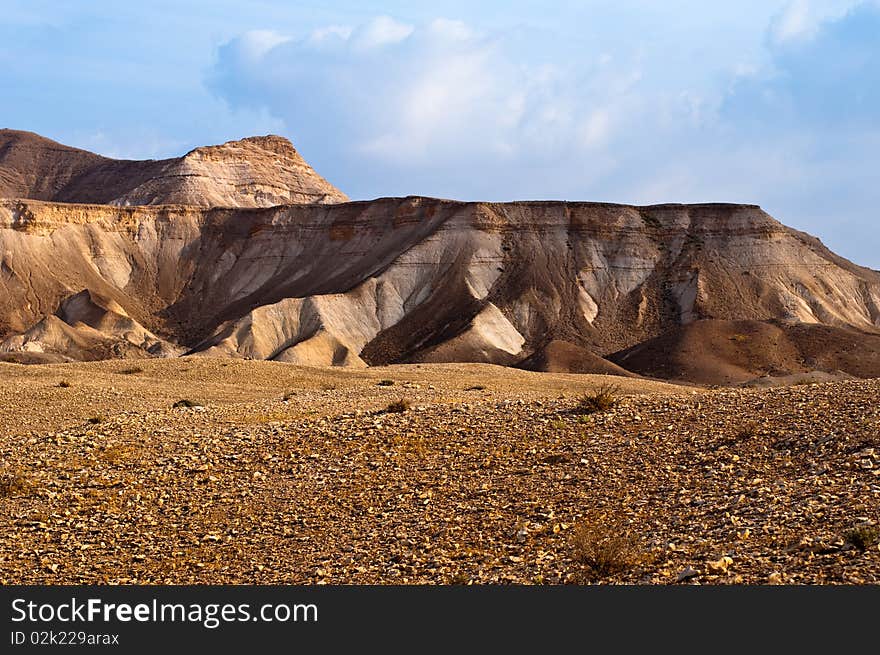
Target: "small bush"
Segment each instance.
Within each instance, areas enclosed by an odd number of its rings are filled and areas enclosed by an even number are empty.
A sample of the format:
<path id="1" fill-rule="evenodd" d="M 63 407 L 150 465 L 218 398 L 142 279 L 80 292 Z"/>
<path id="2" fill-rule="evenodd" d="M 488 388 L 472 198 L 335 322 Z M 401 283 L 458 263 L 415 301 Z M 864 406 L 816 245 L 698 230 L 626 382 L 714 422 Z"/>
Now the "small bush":
<path id="1" fill-rule="evenodd" d="M 845 536 L 846 542 L 854 546 L 861 551 L 865 551 L 880 543 L 880 526 L 864 524 L 855 527 L 847 532 Z"/>
<path id="2" fill-rule="evenodd" d="M 410 402 L 406 399 L 402 398 L 398 400 L 391 403 L 386 407 L 385 412 L 388 413 L 401 413 L 405 412 L 409 410 L 411 406 Z"/>
<path id="3" fill-rule="evenodd" d="M 119 444 L 115 444 L 104 447 L 97 452 L 96 457 L 107 464 L 118 464 L 132 457 L 133 452 L 130 446 Z"/>
<path id="4" fill-rule="evenodd" d="M 749 421 L 742 424 L 736 433 L 735 437 L 737 441 L 746 440 L 755 437 L 758 432 L 758 424 L 753 421 Z"/>
<path id="5" fill-rule="evenodd" d="M 63 380 L 59 382 L 57 386 L 61 388 L 67 388 L 71 387 L 71 385 L 68 381 L 64 380 Z"/>
<path id="6" fill-rule="evenodd" d="M 186 408 L 201 407 L 202 405 L 195 401 L 187 399 L 182 399 L 175 402 L 172 406 L 174 408 Z"/>
<path id="7" fill-rule="evenodd" d="M 483 385 L 475 385 L 465 389 L 465 391 L 481 391 L 486 390 L 487 387 Z"/>
<path id="8" fill-rule="evenodd" d="M 26 476 L 17 471 L 0 476 L 0 497 L 6 498 L 25 494 L 30 490 L 31 485 Z"/>
<path id="9" fill-rule="evenodd" d="M 377 386 L 392 386 L 396 383 L 394 382 L 396 381 L 388 379 L 384 379 L 377 382 Z"/>
<path id="10" fill-rule="evenodd" d="M 105 421 L 105 417 L 102 415 L 96 415 L 91 417 L 86 421 L 90 424 L 99 424 Z"/>
<path id="11" fill-rule="evenodd" d="M 139 367 L 133 367 L 120 370 L 119 373 L 125 375 L 133 375 L 138 374 L 144 372 L 144 369 Z"/>
<path id="12" fill-rule="evenodd" d="M 612 408 L 618 404 L 619 387 L 616 385 L 606 384 L 601 386 L 594 392 L 581 397 L 573 413 L 582 414 L 591 414 L 605 411 Z"/>
<path id="13" fill-rule="evenodd" d="M 583 567 L 581 573 L 584 578 L 590 580 L 626 571 L 641 562 L 636 540 L 620 523 L 603 518 L 595 520 L 586 520 L 576 527 L 571 538 L 572 555 L 574 560 Z"/>

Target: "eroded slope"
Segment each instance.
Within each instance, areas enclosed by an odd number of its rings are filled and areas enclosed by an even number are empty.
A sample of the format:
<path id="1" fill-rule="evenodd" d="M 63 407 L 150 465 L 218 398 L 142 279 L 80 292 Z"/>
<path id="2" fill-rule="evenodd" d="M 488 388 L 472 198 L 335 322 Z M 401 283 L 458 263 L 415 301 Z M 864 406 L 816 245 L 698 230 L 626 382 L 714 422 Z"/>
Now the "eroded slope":
<path id="1" fill-rule="evenodd" d="M 64 320 L 61 305 L 85 289 L 110 303 L 142 330 L 165 344 L 156 354 L 173 354 L 178 347 L 192 353 L 277 360 L 316 365 L 370 365 L 403 362 L 470 361 L 513 365 L 545 362 L 547 367 L 610 372 L 616 367 L 600 357 L 704 319 L 765 321 L 835 327 L 866 335 L 880 332 L 880 275 L 834 256 L 815 239 L 787 228 L 753 205 L 672 205 L 637 207 L 591 203 L 463 203 L 415 197 L 319 206 L 290 205 L 261 209 L 201 209 L 190 207 L 110 207 L 19 201 L 0 203 L 0 332 L 4 351 L 39 351 L 40 340 L 19 337 L 50 314 Z M 132 343 L 111 320 L 97 326 L 112 338 Z"/>

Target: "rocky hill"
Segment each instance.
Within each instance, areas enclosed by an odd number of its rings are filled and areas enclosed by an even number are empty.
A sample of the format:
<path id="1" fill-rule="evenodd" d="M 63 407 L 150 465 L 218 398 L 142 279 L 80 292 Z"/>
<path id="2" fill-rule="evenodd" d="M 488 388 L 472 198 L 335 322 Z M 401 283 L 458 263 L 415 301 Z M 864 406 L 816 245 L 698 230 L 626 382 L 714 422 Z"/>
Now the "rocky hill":
<path id="1" fill-rule="evenodd" d="M 59 144 L 32 133 L 5 129 L 0 131 L 0 197 L 17 197 L 64 202 L 121 205 L 183 204 L 198 206 L 259 207 L 290 203 L 330 203 L 347 201 L 347 197 L 321 177 L 306 163 L 288 140 L 277 136 L 252 137 L 215 146 L 196 148 L 182 157 L 164 160 L 134 161 L 115 160 Z"/>
<path id="2" fill-rule="evenodd" d="M 327 205 L 291 205 L 266 208 L 129 207 L 9 200 L 0 203 L 0 350 L 41 360 L 189 354 L 276 360 L 301 364 L 359 366 L 406 362 L 484 362 L 555 371 L 635 373 L 701 382 L 737 383 L 764 376 L 783 376 L 818 369 L 866 377 L 880 374 L 879 360 L 839 355 L 854 343 L 871 352 L 880 336 L 880 274 L 840 259 L 812 237 L 787 228 L 755 206 L 711 204 L 642 207 L 566 202 L 470 203 L 411 197 Z M 725 367 L 713 366 L 710 357 L 724 359 Z"/>

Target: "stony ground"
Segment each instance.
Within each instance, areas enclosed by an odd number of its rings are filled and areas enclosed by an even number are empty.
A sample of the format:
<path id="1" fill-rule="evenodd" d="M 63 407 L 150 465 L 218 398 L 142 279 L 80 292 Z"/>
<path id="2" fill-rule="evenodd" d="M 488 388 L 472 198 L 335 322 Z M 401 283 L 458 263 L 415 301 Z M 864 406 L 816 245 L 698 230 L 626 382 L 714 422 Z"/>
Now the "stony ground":
<path id="1" fill-rule="evenodd" d="M 547 583 L 614 582 L 666 584 L 809 583 L 879 583 L 880 565 L 877 524 L 880 517 L 880 381 L 848 381 L 768 389 L 705 390 L 637 380 L 530 373 L 480 365 L 412 366 L 354 371 L 307 369 L 265 362 L 185 359 L 44 366 L 0 365 L 0 583 Z M 590 413 L 579 400 L 609 381 L 619 384 L 615 407 Z M 402 398 L 411 404 L 405 412 L 387 412 L 388 405 Z M 184 398 L 202 407 L 171 408 Z"/>

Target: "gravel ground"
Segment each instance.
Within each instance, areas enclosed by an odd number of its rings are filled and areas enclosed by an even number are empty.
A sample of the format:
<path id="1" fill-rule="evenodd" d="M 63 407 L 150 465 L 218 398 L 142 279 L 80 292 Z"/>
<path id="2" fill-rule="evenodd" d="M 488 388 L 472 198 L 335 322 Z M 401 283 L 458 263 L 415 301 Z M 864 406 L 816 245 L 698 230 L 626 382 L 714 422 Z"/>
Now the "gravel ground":
<path id="1" fill-rule="evenodd" d="M 480 365 L 408 366 L 352 371 L 308 369 L 264 362 L 185 359 L 0 368 L 0 583 L 388 583 L 399 584 L 470 583 L 823 584 L 880 583 L 880 547 L 877 542 L 880 497 L 880 380 L 838 382 L 766 389 L 706 390 L 630 379 L 538 374 Z M 611 408 L 588 414 L 579 399 L 609 381 L 620 385 Z M 384 408 L 403 397 L 411 406 L 396 414 Z M 170 407 L 184 397 L 203 407 Z"/>

